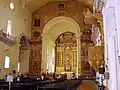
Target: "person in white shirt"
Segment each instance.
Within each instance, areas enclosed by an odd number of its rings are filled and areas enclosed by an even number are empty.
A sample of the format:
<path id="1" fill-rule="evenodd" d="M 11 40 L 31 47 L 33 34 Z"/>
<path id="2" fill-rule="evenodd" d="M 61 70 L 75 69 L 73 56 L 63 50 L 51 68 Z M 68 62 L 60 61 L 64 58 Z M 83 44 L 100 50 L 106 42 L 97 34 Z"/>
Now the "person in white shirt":
<path id="1" fill-rule="evenodd" d="M 10 72 L 8 76 L 7 74 L 7 82 L 13 82 L 13 77 Z"/>

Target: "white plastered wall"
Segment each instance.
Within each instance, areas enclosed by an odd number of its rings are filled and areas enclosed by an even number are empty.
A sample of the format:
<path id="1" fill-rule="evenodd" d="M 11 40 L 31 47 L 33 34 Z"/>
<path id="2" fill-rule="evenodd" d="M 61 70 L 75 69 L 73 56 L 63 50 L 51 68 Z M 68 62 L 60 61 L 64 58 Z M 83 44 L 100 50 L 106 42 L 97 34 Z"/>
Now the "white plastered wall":
<path id="1" fill-rule="evenodd" d="M 21 38 L 19 38 L 22 33 L 26 34 L 30 39 L 31 22 L 31 14 L 28 10 L 27 8 L 23 7 L 22 8 L 19 2 L 19 0 L 12 0 L 15 6 L 15 9 L 13 11 L 9 8 L 9 4 L 10 0 L 0 0 L 0 29 L 4 29 L 4 32 L 6 32 L 7 24 L 8 20 L 11 20 L 12 22 L 12 30 L 11 32 L 12 36 L 17 37 L 17 44 L 11 47 L 4 44 L 5 43 L 0 42 L 0 67 L 2 70 L 0 73 L 0 78 L 4 78 L 5 75 L 11 72 L 12 72 L 12 71 L 14 68 L 17 72 L 17 65 L 19 58 L 19 39 Z M 4 57 L 5 55 L 10 56 L 10 67 L 9 69 L 5 69 L 4 66 Z M 28 63 L 25 65 L 21 67 L 26 67 L 30 64 Z M 5 50 L 9 49 L 8 50 L 8 51 Z"/>

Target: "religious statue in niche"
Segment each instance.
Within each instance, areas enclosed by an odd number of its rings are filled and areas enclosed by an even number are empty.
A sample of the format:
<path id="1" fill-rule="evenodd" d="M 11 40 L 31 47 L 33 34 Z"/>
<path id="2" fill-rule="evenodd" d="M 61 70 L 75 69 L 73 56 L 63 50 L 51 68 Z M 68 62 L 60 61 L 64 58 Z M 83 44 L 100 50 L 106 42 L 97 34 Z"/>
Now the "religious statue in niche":
<path id="1" fill-rule="evenodd" d="M 26 50 L 29 49 L 29 42 L 27 37 L 26 36 L 22 36 L 22 38 L 20 40 L 20 47 L 18 47 L 22 50 Z"/>
<path id="2" fill-rule="evenodd" d="M 70 60 L 70 55 L 68 55 L 70 54 L 66 55 L 65 66 L 65 71 L 71 71 L 72 68 L 70 62 L 71 58 Z"/>
<path id="3" fill-rule="evenodd" d="M 65 67 L 65 71 L 71 71 L 71 68 L 70 61 L 67 61 Z"/>
<path id="4" fill-rule="evenodd" d="M 85 69 L 86 71 L 90 71 L 90 66 L 89 62 L 86 61 L 85 64 Z"/>
<path id="5" fill-rule="evenodd" d="M 33 63 L 33 70 L 38 70 L 38 64 L 35 60 Z"/>

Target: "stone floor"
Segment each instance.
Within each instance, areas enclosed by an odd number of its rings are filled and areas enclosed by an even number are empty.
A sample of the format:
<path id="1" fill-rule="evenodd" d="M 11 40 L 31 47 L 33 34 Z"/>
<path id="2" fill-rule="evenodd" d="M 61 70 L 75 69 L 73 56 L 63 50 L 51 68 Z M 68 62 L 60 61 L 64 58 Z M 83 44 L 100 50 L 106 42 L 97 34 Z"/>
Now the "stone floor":
<path id="1" fill-rule="evenodd" d="M 98 90 L 98 88 L 96 84 L 92 81 L 88 80 L 86 80 L 81 83 L 83 84 L 79 86 L 77 90 Z"/>

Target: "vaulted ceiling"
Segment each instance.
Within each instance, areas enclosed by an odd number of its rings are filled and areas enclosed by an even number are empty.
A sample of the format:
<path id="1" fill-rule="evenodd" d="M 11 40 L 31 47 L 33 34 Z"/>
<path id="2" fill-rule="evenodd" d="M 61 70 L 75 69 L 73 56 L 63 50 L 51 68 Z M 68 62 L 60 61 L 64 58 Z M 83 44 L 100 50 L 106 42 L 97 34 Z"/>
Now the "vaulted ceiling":
<path id="1" fill-rule="evenodd" d="M 21 0 L 18 2 L 22 3 L 23 6 L 26 7 L 32 12 L 36 11 L 38 9 L 44 5 L 49 2 L 58 2 L 67 1 L 71 1 L 69 0 Z M 94 1 L 95 0 L 75 0 L 77 1 L 84 2 L 82 3 L 93 5 Z"/>

